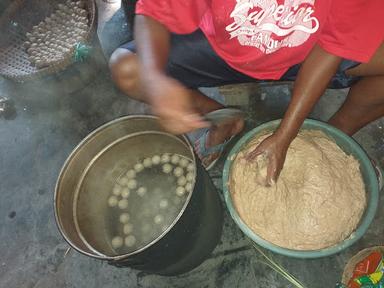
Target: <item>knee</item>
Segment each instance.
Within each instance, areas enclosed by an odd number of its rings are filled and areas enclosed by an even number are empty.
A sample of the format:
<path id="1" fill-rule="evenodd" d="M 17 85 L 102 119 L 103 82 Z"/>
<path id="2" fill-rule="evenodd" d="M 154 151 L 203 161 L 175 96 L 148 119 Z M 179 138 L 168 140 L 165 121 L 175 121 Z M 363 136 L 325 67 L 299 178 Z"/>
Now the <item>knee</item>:
<path id="1" fill-rule="evenodd" d="M 124 92 L 131 95 L 136 93 L 137 87 L 139 87 L 138 82 L 138 69 L 137 56 L 133 53 L 126 49 L 119 48 L 114 51 L 109 60 L 109 65 L 113 80 L 118 87 Z"/>

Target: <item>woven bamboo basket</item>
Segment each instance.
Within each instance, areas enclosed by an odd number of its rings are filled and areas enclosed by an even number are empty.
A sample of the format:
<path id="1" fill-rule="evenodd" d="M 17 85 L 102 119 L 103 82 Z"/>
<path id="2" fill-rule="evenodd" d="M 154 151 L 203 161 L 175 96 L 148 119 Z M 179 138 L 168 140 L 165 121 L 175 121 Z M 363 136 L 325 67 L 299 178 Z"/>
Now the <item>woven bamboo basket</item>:
<path id="1" fill-rule="evenodd" d="M 65 69 L 74 62 L 73 55 L 69 55 L 61 61 L 58 61 L 47 67 L 39 69 L 32 65 L 29 60 L 29 56 L 24 46 L 26 39 L 26 33 L 31 31 L 33 26 L 38 24 L 57 9 L 58 4 L 66 2 L 58 0 L 43 1 L 35 0 L 14 0 L 0 16 L 0 35 L 1 39 L 0 46 L 0 75 L 18 82 L 23 82 L 27 80 L 37 79 L 45 76 L 59 72 Z M 89 25 L 84 44 L 91 43 L 97 28 L 97 10 L 94 0 L 83 0 L 85 4 L 85 8 L 88 12 L 88 20 Z"/>
<path id="2" fill-rule="evenodd" d="M 354 269 L 357 263 L 361 261 L 365 258 L 371 253 L 375 251 L 380 251 L 383 255 L 384 253 L 384 246 L 374 246 L 376 247 L 371 247 L 363 250 L 359 252 L 349 260 L 347 264 L 344 269 L 344 271 L 342 277 L 342 283 L 346 285 L 347 285 L 349 281 L 353 274 Z"/>

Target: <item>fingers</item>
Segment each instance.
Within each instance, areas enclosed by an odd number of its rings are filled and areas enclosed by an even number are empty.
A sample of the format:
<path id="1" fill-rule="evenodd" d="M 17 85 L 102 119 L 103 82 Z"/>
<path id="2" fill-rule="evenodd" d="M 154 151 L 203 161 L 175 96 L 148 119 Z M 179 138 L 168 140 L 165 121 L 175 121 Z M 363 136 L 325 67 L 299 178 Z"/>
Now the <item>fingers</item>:
<path id="1" fill-rule="evenodd" d="M 267 155 L 268 153 L 267 154 L 269 144 L 270 136 L 266 138 L 262 141 L 262 142 L 258 144 L 256 148 L 245 156 L 247 160 L 255 160 L 256 158 L 257 157 L 263 154 Z"/>
<path id="2" fill-rule="evenodd" d="M 192 130 L 209 127 L 210 125 L 210 123 L 206 121 L 204 121 L 202 117 L 199 115 L 195 113 L 193 114 L 186 114 L 183 118 L 182 120 L 185 124 L 187 126 Z"/>
<path id="3" fill-rule="evenodd" d="M 266 178 L 266 182 L 267 186 L 271 186 L 275 184 L 277 180 L 277 172 L 276 161 L 273 161 L 274 159 L 273 160 L 268 158 L 267 174 Z"/>
<path id="4" fill-rule="evenodd" d="M 265 178 L 263 182 L 267 185 L 265 186 L 270 186 L 274 185 L 277 181 L 281 168 L 278 167 L 278 162 L 273 155 L 269 155 L 261 145 L 259 145 L 259 146 L 245 156 L 246 160 L 251 161 L 253 161 L 258 157 L 264 154 L 267 162 L 267 172 Z"/>
<path id="5" fill-rule="evenodd" d="M 277 181 L 283 168 L 284 160 L 281 161 L 273 156 L 272 160 L 271 157 L 268 157 L 268 164 L 267 175 L 266 184 L 267 182 L 269 187 L 270 186 L 274 185 Z"/>
<path id="6" fill-rule="evenodd" d="M 265 151 L 260 148 L 260 145 L 258 145 L 254 150 L 250 152 L 245 155 L 246 160 L 251 161 L 256 159 L 256 157 L 262 155 L 264 152 Z"/>
<path id="7" fill-rule="evenodd" d="M 180 117 L 173 115 L 172 116 L 174 117 L 160 117 L 160 124 L 162 125 L 164 129 L 171 133 L 176 134 L 182 134 L 190 132 L 194 130 L 202 128 L 209 127 L 209 123 L 202 120 L 202 118 L 197 114 L 187 114 Z"/>
<path id="8" fill-rule="evenodd" d="M 263 178 L 265 178 L 265 182 L 267 186 L 271 186 L 275 184 L 283 167 L 285 159 L 286 152 L 288 148 L 279 144 L 276 140 L 272 135 L 263 140 L 254 150 L 245 155 L 246 160 L 255 161 L 258 156 L 263 155 L 266 159 L 267 164 L 263 167 L 267 167 L 266 175 L 263 175 Z"/>

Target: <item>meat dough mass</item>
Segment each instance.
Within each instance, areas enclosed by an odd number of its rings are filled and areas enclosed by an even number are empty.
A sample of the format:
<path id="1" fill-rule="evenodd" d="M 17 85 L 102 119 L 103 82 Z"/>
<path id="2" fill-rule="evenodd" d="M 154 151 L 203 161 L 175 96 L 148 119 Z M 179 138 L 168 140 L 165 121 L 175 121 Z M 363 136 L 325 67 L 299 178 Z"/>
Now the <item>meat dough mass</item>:
<path id="1" fill-rule="evenodd" d="M 366 204 L 366 197 L 364 185 L 358 162 L 353 156 L 348 156 L 330 139 L 320 131 L 308 130 L 299 133 L 288 150 L 284 167 L 276 184 L 271 187 L 264 187 L 260 180 L 265 179 L 266 171 L 266 162 L 261 156 L 255 161 L 248 161 L 244 159 L 245 154 L 252 150 L 267 136 L 257 137 L 239 153 L 234 161 L 230 179 L 230 189 L 235 207 L 241 218 L 257 235 L 270 242 L 282 247 L 298 250 L 315 250 L 332 246 L 347 238 L 356 228 L 364 211 Z"/>

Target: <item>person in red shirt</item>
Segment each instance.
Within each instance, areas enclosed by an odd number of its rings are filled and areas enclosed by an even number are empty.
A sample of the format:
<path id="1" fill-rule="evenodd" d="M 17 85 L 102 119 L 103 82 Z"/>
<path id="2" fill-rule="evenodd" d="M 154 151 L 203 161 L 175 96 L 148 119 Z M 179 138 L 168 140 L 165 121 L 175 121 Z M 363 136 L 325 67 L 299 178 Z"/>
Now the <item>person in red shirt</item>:
<path id="1" fill-rule="evenodd" d="M 384 2 L 379 0 L 184 0 L 139 0 L 136 7 L 135 40 L 117 49 L 111 57 L 110 64 L 113 79 L 120 89 L 133 98 L 149 103 L 165 129 L 176 134 L 190 132 L 207 126 L 200 115 L 224 106 L 199 92 L 196 88 L 265 80 L 295 80 L 291 102 L 278 129 L 266 139 L 249 155 L 250 159 L 262 154 L 267 155 L 268 163 L 267 183 L 272 184 L 277 178 L 283 166 L 288 147 L 297 134 L 303 122 L 327 87 L 351 87 L 346 102 L 328 122 L 351 136 L 365 125 L 384 115 Z M 239 119 L 225 125 L 209 127 L 203 147 L 195 147 L 206 168 L 220 155 L 220 144 L 243 129 L 243 120 Z"/>

